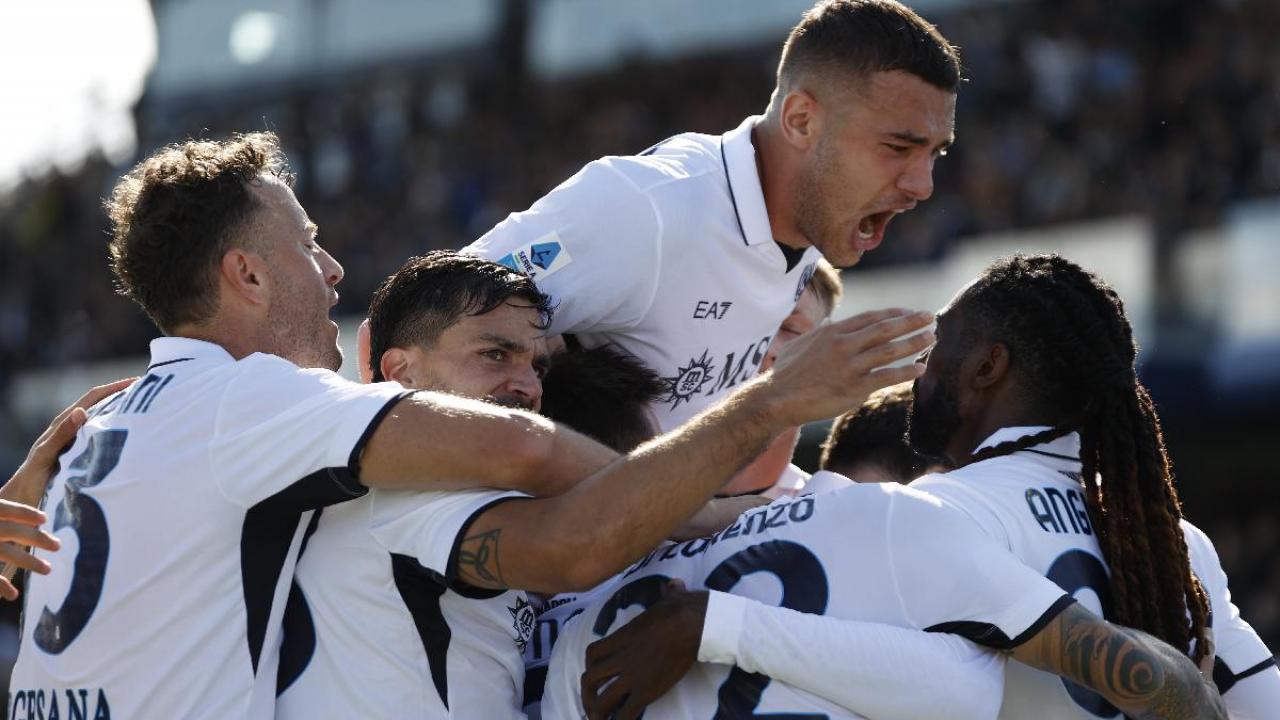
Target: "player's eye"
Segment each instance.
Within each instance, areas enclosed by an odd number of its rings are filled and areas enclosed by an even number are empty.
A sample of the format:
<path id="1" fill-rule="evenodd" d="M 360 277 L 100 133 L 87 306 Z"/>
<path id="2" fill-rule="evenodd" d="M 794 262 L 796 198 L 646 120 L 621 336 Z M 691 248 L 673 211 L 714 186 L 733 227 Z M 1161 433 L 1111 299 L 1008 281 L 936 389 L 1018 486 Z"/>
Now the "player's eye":
<path id="1" fill-rule="evenodd" d="M 496 348 L 486 350 L 481 352 L 482 356 L 494 361 L 501 362 L 507 358 L 507 353 L 503 350 Z"/>
<path id="2" fill-rule="evenodd" d="M 884 145 L 896 154 L 900 155 L 904 155 L 910 152 L 911 148 L 910 146 L 890 143 L 884 143 Z"/>

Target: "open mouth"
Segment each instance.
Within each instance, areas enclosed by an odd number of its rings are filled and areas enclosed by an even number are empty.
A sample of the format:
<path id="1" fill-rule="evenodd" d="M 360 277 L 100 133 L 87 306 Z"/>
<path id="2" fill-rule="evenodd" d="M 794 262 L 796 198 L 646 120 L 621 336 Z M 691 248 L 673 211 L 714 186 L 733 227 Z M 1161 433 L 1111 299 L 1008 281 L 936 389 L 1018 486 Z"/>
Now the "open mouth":
<path id="1" fill-rule="evenodd" d="M 862 252 L 871 250 L 879 246 L 883 240 L 885 230 L 889 222 L 899 211 L 893 210 L 888 210 L 867 215 L 862 218 L 857 227 L 857 231 L 854 243 L 855 248 Z"/>

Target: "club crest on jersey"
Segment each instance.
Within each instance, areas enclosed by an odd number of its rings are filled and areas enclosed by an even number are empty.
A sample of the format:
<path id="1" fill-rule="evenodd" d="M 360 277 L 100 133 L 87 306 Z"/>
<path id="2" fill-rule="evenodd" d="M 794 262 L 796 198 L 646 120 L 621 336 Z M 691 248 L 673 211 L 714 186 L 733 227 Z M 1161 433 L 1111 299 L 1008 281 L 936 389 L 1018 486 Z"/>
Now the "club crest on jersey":
<path id="1" fill-rule="evenodd" d="M 533 606 L 522 596 L 517 596 L 515 606 L 506 608 L 511 613 L 515 635 L 515 640 L 518 650 L 523 653 L 533 634 L 536 623 L 536 617 Z"/>
<path id="2" fill-rule="evenodd" d="M 498 259 L 497 262 L 515 271 L 528 275 L 535 280 L 546 277 L 571 263 L 571 257 L 556 233 L 552 232 Z"/>
<path id="3" fill-rule="evenodd" d="M 816 263 L 811 263 L 804 268 L 801 274 L 795 293 L 794 299 L 798 301 L 807 286 L 812 279 L 816 271 Z"/>

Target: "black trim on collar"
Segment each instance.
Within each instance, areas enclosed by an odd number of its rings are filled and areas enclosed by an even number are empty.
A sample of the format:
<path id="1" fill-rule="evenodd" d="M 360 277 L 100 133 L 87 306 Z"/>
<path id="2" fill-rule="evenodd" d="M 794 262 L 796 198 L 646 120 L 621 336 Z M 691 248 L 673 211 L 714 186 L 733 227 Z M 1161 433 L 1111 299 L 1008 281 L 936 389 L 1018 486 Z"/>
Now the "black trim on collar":
<path id="1" fill-rule="evenodd" d="M 187 361 L 193 360 L 195 358 L 186 357 L 188 358 L 180 358 L 157 363 L 151 365 L 147 367 L 147 371 L 160 367 L 171 364 Z"/>
<path id="2" fill-rule="evenodd" d="M 720 152 L 731 201 L 734 209 L 735 218 L 745 245 L 750 246 L 740 215 L 736 201 L 736 196 L 734 192 L 728 166 L 723 137 L 719 139 L 720 148 Z"/>
<path id="3" fill-rule="evenodd" d="M 805 255 L 807 248 L 792 248 L 774 240 L 781 251 L 786 263 L 786 272 L 789 273 L 798 265 Z"/>

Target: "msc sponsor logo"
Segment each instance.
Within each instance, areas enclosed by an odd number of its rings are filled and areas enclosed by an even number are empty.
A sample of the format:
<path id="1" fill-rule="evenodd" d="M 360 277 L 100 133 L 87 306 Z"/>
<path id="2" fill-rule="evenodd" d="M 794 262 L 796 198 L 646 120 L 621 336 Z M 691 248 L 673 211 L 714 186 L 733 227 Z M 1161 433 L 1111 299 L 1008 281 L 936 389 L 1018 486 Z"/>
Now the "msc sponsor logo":
<path id="1" fill-rule="evenodd" d="M 506 608 L 512 617 L 513 627 L 515 634 L 515 640 L 518 650 L 523 654 L 533 634 L 536 622 L 536 617 L 534 609 L 524 596 L 517 596 L 515 606 Z"/>
<path id="2" fill-rule="evenodd" d="M 794 298 L 797 302 L 812 279 L 816 271 L 816 263 L 811 263 L 806 266 L 802 272 L 794 294 Z"/>
<path id="3" fill-rule="evenodd" d="M 557 235 L 553 232 L 498 259 L 497 262 L 515 271 L 528 275 L 535 280 L 547 277 L 571 263 L 571 258 L 567 250 L 559 240 Z"/>
<path id="4" fill-rule="evenodd" d="M 714 366 L 708 355 L 709 351 L 704 350 L 700 358 L 690 360 L 689 364 L 678 368 L 673 376 L 662 378 L 668 394 L 661 402 L 669 403 L 672 409 L 678 408 L 682 403 L 687 402 L 695 395 L 702 393 L 704 386 L 710 381 Z"/>
<path id="5" fill-rule="evenodd" d="M 689 363 L 678 367 L 672 375 L 663 377 L 666 395 L 658 402 L 667 403 L 673 411 L 683 403 L 690 402 L 695 395 L 713 396 L 753 377 L 764 358 L 772 337 L 765 336 L 740 351 L 736 350 L 719 355 L 713 355 L 710 349 L 704 350 L 699 357 L 690 359 Z"/>

